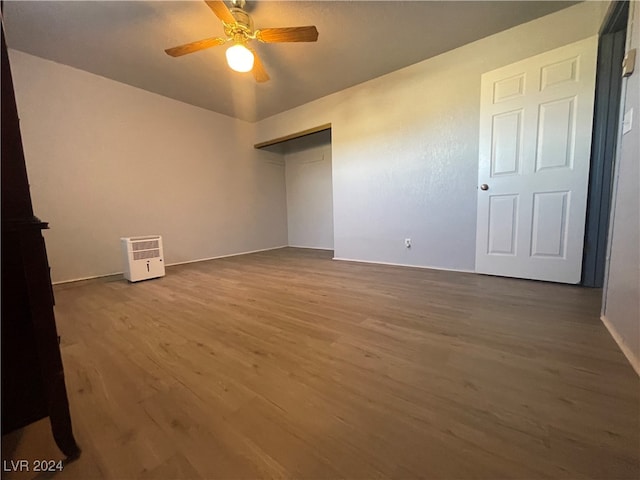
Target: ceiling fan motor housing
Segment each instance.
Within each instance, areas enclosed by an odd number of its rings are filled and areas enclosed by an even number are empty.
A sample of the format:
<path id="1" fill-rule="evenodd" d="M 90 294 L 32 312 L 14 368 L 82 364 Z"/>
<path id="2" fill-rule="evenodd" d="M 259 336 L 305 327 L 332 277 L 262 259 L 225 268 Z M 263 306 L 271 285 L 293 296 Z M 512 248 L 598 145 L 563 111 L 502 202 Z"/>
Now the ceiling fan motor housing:
<path id="1" fill-rule="evenodd" d="M 253 22 L 249 14 L 242 9 L 237 7 L 232 7 L 230 10 L 238 25 L 244 29 L 248 30 L 249 33 L 253 32 Z"/>

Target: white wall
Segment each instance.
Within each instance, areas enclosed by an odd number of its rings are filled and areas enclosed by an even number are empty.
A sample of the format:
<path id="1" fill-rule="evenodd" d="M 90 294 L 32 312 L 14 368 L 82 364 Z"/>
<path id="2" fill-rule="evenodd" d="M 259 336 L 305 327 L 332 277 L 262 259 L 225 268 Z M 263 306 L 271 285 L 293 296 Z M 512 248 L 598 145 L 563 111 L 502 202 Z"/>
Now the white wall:
<path id="1" fill-rule="evenodd" d="M 326 123 L 332 123 L 333 201 L 334 211 L 334 247 L 335 257 L 452 269 L 473 270 L 475 265 L 476 204 L 479 130 L 480 79 L 481 73 L 596 34 L 606 11 L 607 3 L 586 2 L 475 42 L 433 58 L 258 122 L 257 141 L 265 141 Z M 403 242 L 407 236 L 413 239 L 412 249 L 406 249 Z"/>
<path id="2" fill-rule="evenodd" d="M 79 70 L 16 51 L 9 51 L 32 197 L 36 214 L 52 227 L 45 234 L 53 281 L 60 281 L 108 274 L 122 271 L 119 240 L 121 236 L 160 234 L 164 236 L 165 256 L 168 264 L 286 245 L 286 205 L 283 162 L 280 155 L 254 150 L 254 125 L 154 94 Z"/>
<path id="3" fill-rule="evenodd" d="M 333 250 L 333 212 L 331 158 L 331 143 L 325 143 L 321 145 L 315 145 L 286 153 L 284 157 L 286 166 L 286 181 L 288 240 L 290 246 L 325 249 Z"/>
<path id="4" fill-rule="evenodd" d="M 622 112 L 633 110 L 633 126 L 631 131 L 623 135 L 619 146 L 616 167 L 612 219 L 612 226 L 609 236 L 610 253 L 608 267 L 608 274 L 604 290 L 603 320 L 636 370 L 640 375 L 640 167 L 640 66 L 636 63 L 636 71 L 625 81 Z M 640 50 L 640 3 L 630 1 L 630 15 L 627 34 L 627 50 L 634 48 Z"/>

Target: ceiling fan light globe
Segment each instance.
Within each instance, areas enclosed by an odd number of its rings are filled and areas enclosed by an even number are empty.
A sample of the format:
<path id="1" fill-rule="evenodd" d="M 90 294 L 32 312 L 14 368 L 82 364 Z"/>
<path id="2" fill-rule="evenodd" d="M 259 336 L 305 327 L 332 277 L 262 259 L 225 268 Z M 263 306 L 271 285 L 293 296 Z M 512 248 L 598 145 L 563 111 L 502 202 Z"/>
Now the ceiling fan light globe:
<path id="1" fill-rule="evenodd" d="M 253 53 L 241 44 L 235 44 L 227 49 L 226 56 L 229 67 L 233 70 L 239 72 L 248 72 L 252 70 L 254 62 L 254 57 Z"/>

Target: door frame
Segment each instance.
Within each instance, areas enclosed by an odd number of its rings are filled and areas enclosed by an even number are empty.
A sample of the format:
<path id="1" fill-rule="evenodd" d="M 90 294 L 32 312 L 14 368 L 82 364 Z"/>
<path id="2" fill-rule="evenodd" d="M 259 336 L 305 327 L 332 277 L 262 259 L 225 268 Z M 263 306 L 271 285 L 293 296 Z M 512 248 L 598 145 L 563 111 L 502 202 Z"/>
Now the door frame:
<path id="1" fill-rule="evenodd" d="M 617 144 L 622 84 L 622 60 L 624 55 L 629 5 L 628 1 L 617 0 L 610 5 L 599 33 L 598 54 L 596 73 L 596 85 L 591 157 L 588 192 L 582 274 L 582 286 L 601 288 L 604 284 L 610 212 L 611 208 L 613 170 Z"/>

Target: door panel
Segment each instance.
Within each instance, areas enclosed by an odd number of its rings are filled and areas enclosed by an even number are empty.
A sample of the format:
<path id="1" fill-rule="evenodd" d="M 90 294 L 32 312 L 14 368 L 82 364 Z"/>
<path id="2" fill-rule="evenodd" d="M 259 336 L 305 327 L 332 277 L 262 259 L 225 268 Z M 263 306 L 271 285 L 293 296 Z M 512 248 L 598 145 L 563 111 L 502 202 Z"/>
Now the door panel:
<path id="1" fill-rule="evenodd" d="M 501 195 L 499 196 L 491 196 L 489 204 L 489 236 L 488 243 L 489 247 L 488 254 L 514 255 L 515 253 L 518 211 L 518 195 Z"/>
<path id="2" fill-rule="evenodd" d="M 576 97 L 572 97 L 542 104 L 540 106 L 537 142 L 536 171 L 551 168 L 571 168 L 573 161 L 573 147 L 575 143 L 575 110 L 574 105 Z"/>
<path id="3" fill-rule="evenodd" d="M 503 101 L 512 99 L 524 95 L 524 75 L 520 74 L 510 78 L 499 80 L 494 83 L 494 91 L 493 100 L 495 104 Z"/>
<path id="4" fill-rule="evenodd" d="M 533 217 L 531 246 L 531 256 L 536 257 L 554 257 L 565 258 L 566 249 L 567 215 L 567 208 L 570 192 L 545 192 L 543 193 L 534 193 L 533 200 Z"/>
<path id="5" fill-rule="evenodd" d="M 549 65 L 541 67 L 541 90 L 543 91 L 548 87 L 556 85 L 564 82 L 577 81 L 578 64 L 579 56 Z"/>
<path id="6" fill-rule="evenodd" d="M 521 134 L 522 114 L 522 110 L 518 110 L 494 116 L 493 121 L 492 133 L 493 137 L 492 142 L 492 151 L 491 160 L 492 176 L 514 174 L 519 173 L 519 169 L 521 152 Z"/>
<path id="7" fill-rule="evenodd" d="M 596 36 L 527 59 L 484 74 L 482 78 L 478 185 L 487 184 L 487 190 L 478 189 L 478 212 L 476 258 L 476 270 L 481 273 L 569 283 L 580 282 L 590 153 L 597 42 Z"/>

